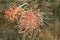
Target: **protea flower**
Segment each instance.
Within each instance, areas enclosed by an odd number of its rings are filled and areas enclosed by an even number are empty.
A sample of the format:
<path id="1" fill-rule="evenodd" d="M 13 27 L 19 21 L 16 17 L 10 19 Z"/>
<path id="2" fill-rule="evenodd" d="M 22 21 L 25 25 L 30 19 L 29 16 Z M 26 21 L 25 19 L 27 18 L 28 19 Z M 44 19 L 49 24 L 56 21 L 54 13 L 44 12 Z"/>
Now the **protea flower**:
<path id="1" fill-rule="evenodd" d="M 18 19 L 20 15 L 21 17 L 25 14 L 25 10 L 21 7 L 23 6 L 27 3 L 25 3 L 19 6 L 15 5 L 17 4 L 13 5 L 11 6 L 13 7 L 9 7 L 9 9 L 5 11 L 6 17 L 11 23 L 15 21 L 13 20 L 18 20 Z"/>
<path id="2" fill-rule="evenodd" d="M 27 13 L 26 11 L 26 15 L 25 15 L 23 20 L 22 18 L 22 22 L 21 20 L 20 24 L 21 22 L 20 27 L 23 27 L 21 28 L 27 30 L 27 28 L 32 29 L 37 29 L 40 25 L 41 27 L 43 23 L 42 16 L 38 13 L 31 10 L 30 9 Z"/>
<path id="3" fill-rule="evenodd" d="M 9 7 L 9 9 L 5 11 L 6 17 L 10 22 L 14 22 L 12 21 L 17 20 L 17 18 L 18 16 L 14 14 L 16 13 L 14 13 L 17 7 L 16 5 L 11 6 L 13 7 Z M 14 15 L 15 15 L 15 16 L 14 17 Z"/>

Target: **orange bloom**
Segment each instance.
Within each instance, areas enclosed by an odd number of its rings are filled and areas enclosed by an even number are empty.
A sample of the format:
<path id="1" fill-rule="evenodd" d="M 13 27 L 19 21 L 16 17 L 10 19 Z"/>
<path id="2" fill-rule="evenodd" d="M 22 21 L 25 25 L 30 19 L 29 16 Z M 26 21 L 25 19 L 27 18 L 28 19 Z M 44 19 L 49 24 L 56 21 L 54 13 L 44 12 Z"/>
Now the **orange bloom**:
<path id="1" fill-rule="evenodd" d="M 20 8 L 15 5 L 13 5 L 13 6 L 9 8 L 9 9 L 5 11 L 6 17 L 10 22 L 14 22 L 14 20 L 18 20 L 18 16 L 20 16 L 22 18 L 25 13 L 25 10 L 24 9 L 20 7 Z"/>
<path id="2" fill-rule="evenodd" d="M 16 14 L 14 14 L 17 7 L 16 5 L 13 6 L 9 8 L 9 9 L 5 11 L 6 17 L 10 22 L 13 22 L 15 18 L 17 21 L 18 17 L 19 16 L 13 16 Z M 15 7 L 16 7 L 16 8 L 15 9 Z"/>

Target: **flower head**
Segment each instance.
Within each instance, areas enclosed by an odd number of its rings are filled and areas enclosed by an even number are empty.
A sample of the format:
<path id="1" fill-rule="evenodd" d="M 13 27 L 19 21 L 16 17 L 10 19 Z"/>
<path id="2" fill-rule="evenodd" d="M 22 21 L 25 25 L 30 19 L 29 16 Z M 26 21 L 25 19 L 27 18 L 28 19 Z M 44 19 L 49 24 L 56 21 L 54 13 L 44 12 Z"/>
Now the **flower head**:
<path id="1" fill-rule="evenodd" d="M 38 15 L 40 14 L 33 12 L 35 11 L 29 10 L 26 14 L 24 18 L 21 22 L 21 24 L 20 24 L 22 28 L 26 29 L 28 27 L 32 29 L 35 29 L 39 27 L 40 25 L 41 27 L 42 21 L 41 15 Z"/>

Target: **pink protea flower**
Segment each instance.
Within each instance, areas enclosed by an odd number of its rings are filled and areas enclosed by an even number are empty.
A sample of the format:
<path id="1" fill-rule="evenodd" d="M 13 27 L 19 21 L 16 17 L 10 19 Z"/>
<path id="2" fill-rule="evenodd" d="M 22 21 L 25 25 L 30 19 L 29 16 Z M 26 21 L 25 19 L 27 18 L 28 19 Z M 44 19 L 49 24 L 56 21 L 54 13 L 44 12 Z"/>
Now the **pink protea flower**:
<path id="1" fill-rule="evenodd" d="M 26 14 L 24 18 L 25 19 L 21 19 L 23 20 L 19 23 L 21 23 L 20 26 L 24 29 L 30 28 L 31 29 L 36 29 L 40 26 L 42 26 L 43 22 L 42 18 L 40 14 L 33 12 L 35 11 L 29 10 Z"/>

